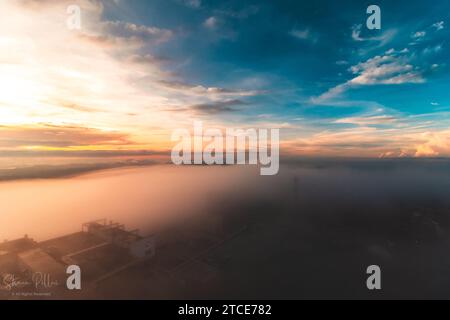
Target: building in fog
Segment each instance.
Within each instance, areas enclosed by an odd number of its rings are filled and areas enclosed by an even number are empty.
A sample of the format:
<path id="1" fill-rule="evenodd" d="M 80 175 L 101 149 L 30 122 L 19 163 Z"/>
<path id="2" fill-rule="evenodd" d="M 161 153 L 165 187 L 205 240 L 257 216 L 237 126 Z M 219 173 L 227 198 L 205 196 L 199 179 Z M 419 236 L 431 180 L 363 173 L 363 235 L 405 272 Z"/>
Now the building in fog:
<path id="1" fill-rule="evenodd" d="M 127 249 L 133 257 L 140 258 L 151 257 L 155 255 L 155 236 L 152 235 L 147 237 L 143 237 L 138 234 L 138 230 L 134 230 L 128 231 L 123 224 L 108 222 L 105 220 L 100 220 L 83 224 L 82 228 L 83 232 L 86 232 L 104 240 L 105 242 L 113 244 L 121 248 Z"/>

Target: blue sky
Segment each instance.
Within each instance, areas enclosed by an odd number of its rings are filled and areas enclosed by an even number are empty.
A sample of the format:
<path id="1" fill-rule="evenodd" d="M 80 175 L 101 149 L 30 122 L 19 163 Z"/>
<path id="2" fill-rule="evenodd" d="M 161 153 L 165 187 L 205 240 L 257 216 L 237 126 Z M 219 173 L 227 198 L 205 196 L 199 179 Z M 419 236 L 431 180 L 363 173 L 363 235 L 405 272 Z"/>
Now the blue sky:
<path id="1" fill-rule="evenodd" d="M 109 7 L 106 13 L 110 19 L 126 19 L 133 23 L 149 25 L 176 31 L 176 39 L 156 49 L 152 52 L 172 62 L 167 67 L 185 81 L 210 87 L 256 90 L 261 93 L 235 102 L 239 112 L 214 112 L 214 117 L 231 118 L 246 122 L 265 116 L 276 122 L 295 124 L 307 122 L 305 131 L 336 130 L 362 126 L 386 128 L 401 120 L 408 127 L 427 124 L 430 128 L 446 128 L 450 103 L 448 52 L 450 2 L 446 1 L 379 1 L 375 3 L 381 8 L 382 30 L 369 30 L 366 26 L 366 8 L 373 2 L 359 1 L 248 1 L 166 0 L 140 1 L 118 1 Z M 296 130 L 292 135 L 302 135 Z"/>
<path id="2" fill-rule="evenodd" d="M 77 33 L 49 28 L 49 17 L 54 17 L 54 23 L 61 23 L 58 18 L 64 8 L 49 0 L 41 1 L 37 7 L 34 0 L 11 1 L 4 10 L 18 10 L 33 17 L 34 29 L 46 28 L 45 36 L 36 33 L 32 40 L 49 64 L 59 60 L 65 71 L 58 79 L 42 67 L 46 61 L 30 65 L 30 59 L 22 59 L 23 67 L 40 73 L 39 83 L 44 83 L 43 78 L 54 87 L 54 92 L 39 95 L 40 109 L 30 103 L 30 113 L 24 114 L 23 104 L 13 105 L 8 113 L 9 122 L 2 124 L 25 125 L 48 124 L 83 128 L 69 145 L 59 143 L 57 147 L 88 146 L 81 136 L 93 130 L 117 130 L 128 147 L 150 149 L 162 143 L 164 132 L 200 119 L 214 126 L 281 127 L 285 150 L 300 154 L 367 156 L 450 156 L 450 139 L 449 118 L 450 106 L 449 23 L 450 1 L 362 1 L 281 1 L 135 0 L 80 0 L 71 2 L 81 5 L 84 27 Z M 367 7 L 376 3 L 381 9 L 381 30 L 370 30 L 366 27 Z M 7 84 L 14 78 L 23 88 L 24 80 L 17 75 L 24 70 L 11 69 L 19 63 L 14 61 L 3 74 Z M 60 44 L 68 37 L 81 48 L 78 52 Z M 23 40 L 22 28 L 10 28 L 9 37 Z M 73 75 L 93 80 L 85 89 Z M 105 148 L 112 145 L 108 139 L 98 142 Z M 68 81 L 72 86 L 72 94 L 67 94 Z M 36 141 L 34 147 L 50 145 Z M 14 104 L 12 98 L 7 96 L 4 101 Z M 93 88 L 111 88 L 107 90 L 90 90 Z"/>
<path id="3" fill-rule="evenodd" d="M 417 76 L 394 85 L 384 84 L 379 81 L 347 90 L 338 103 L 365 100 L 383 105 L 401 112 L 416 114 L 444 108 L 449 99 L 448 90 L 444 90 L 448 79 L 448 44 L 449 30 L 446 21 L 450 7 L 450 2 L 439 1 L 432 5 L 425 1 L 378 1 L 382 14 L 382 30 L 369 31 L 364 24 L 368 16 L 365 11 L 369 3 L 364 1 L 254 1 L 158 0 L 146 1 L 130 0 L 111 5 L 105 13 L 111 19 L 125 19 L 129 22 L 173 30 L 177 33 L 175 39 L 155 49 L 152 53 L 171 60 L 170 68 L 184 79 L 209 87 L 227 87 L 264 90 L 273 93 L 264 99 L 258 99 L 258 104 L 265 104 L 264 110 L 275 111 L 280 115 L 310 115 L 316 113 L 303 110 L 310 105 L 310 98 L 319 96 L 328 90 L 354 78 L 350 68 L 378 56 L 394 56 L 399 65 L 411 65 Z M 351 110 L 325 110 L 324 115 L 347 113 Z M 333 100 L 323 106 L 336 106 Z M 274 96 L 277 105 L 284 108 L 278 110 L 274 104 Z M 400 71 L 398 75 L 406 74 L 408 70 Z"/>

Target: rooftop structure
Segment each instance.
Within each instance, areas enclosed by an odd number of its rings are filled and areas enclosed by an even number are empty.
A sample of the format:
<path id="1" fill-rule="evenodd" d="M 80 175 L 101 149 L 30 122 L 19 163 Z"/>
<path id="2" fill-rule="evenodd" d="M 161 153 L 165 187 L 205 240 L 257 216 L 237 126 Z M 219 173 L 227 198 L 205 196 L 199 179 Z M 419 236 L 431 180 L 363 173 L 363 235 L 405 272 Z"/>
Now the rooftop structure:
<path id="1" fill-rule="evenodd" d="M 50 274 L 54 277 L 62 277 L 65 273 L 65 266 L 57 261 L 47 253 L 40 248 L 36 248 L 29 250 L 25 251 L 18 254 L 18 260 L 21 266 L 26 270 L 32 273 L 45 273 Z"/>
<path id="2" fill-rule="evenodd" d="M 111 221 L 108 222 L 104 219 L 83 224 L 82 229 L 83 231 L 95 236 L 107 242 L 128 250 L 130 254 L 136 258 L 142 258 L 155 255 L 155 236 L 146 237 L 139 236 L 138 230 L 132 230 L 130 231 L 126 230 L 123 224 L 115 223 Z"/>

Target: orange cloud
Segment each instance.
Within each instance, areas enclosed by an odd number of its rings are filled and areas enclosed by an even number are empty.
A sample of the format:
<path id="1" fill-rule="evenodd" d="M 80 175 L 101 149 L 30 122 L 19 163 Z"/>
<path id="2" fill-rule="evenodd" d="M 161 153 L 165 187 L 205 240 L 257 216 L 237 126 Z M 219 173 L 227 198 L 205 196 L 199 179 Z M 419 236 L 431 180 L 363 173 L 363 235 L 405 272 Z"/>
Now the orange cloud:
<path id="1" fill-rule="evenodd" d="M 25 126 L 18 127 L 4 126 L 0 127 L 0 148 L 3 149 L 7 148 L 12 149 L 31 148 L 35 147 L 39 149 L 52 148 L 68 148 L 92 146 L 126 146 L 134 144 L 129 135 L 124 133 L 103 131 L 90 128 L 67 126 L 37 125 Z"/>

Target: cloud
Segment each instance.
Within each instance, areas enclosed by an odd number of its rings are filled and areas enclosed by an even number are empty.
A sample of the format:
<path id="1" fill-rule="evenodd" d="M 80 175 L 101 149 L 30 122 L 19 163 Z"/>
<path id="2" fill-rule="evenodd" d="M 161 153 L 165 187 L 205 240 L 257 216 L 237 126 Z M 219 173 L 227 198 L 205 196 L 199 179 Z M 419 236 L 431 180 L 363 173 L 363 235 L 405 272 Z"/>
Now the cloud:
<path id="1" fill-rule="evenodd" d="M 119 150 L 80 150 L 66 150 L 68 149 L 61 150 L 57 149 L 47 150 L 41 150 L 28 149 L 24 150 L 10 150 L 2 151 L 0 157 L 24 158 L 28 157 L 32 158 L 36 157 L 43 158 L 65 157 L 70 158 L 92 158 L 135 157 L 137 158 L 141 157 L 156 156 L 166 156 L 170 155 L 170 150 L 164 150 L 160 151 L 152 150 L 131 150 L 127 149 Z"/>
<path id="2" fill-rule="evenodd" d="M 353 40 L 361 44 L 361 47 L 357 51 L 360 56 L 365 56 L 374 50 L 379 49 L 385 46 L 393 40 L 398 33 L 398 29 L 389 29 L 377 36 L 362 36 L 362 24 L 352 26 L 352 31 L 351 35 Z"/>
<path id="3" fill-rule="evenodd" d="M 379 36 L 364 37 L 360 34 L 362 34 L 362 27 L 361 23 L 356 25 L 352 26 L 351 30 L 352 30 L 351 36 L 354 41 L 361 42 L 374 41 L 379 43 L 378 47 L 384 46 L 386 44 L 392 40 L 396 34 L 396 30 L 390 29 L 385 32 Z"/>
<path id="4" fill-rule="evenodd" d="M 308 28 L 304 29 L 292 29 L 289 33 L 289 35 L 299 40 L 308 41 L 314 44 L 317 43 L 319 38 L 317 34 L 315 34 Z"/>
<path id="5" fill-rule="evenodd" d="M 151 51 L 173 38 L 173 32 L 165 29 L 122 22 L 103 20 L 103 5 L 100 1 L 81 0 L 76 2 L 82 9 L 82 19 L 81 30 L 71 30 L 66 27 L 66 9 L 70 1 L 14 1 L 0 2 L 0 11 L 11 13 L 2 20 L 2 26 L 9 26 L 6 41 L 0 41 L 0 85 L 3 89 L 0 93 L 0 105 L 5 106 L 0 109 L 1 124 L 34 124 L 43 122 L 59 124 L 68 122 L 82 126 L 126 128 L 131 127 L 124 118 L 117 116 L 125 113 L 146 114 L 141 123 L 135 122 L 134 128 L 150 126 L 154 121 L 161 122 L 165 114 L 158 114 L 156 108 L 147 107 L 181 102 L 166 90 L 147 90 L 161 80 L 170 80 L 170 75 L 163 70 L 161 61 L 149 58 L 155 56 Z M 139 56 L 148 58 L 145 67 L 137 62 Z M 147 88 L 140 87 L 141 81 L 145 78 Z M 101 114 L 94 111 L 102 111 L 107 112 Z M 147 46 L 144 54 L 143 46 Z"/>
<path id="6" fill-rule="evenodd" d="M 379 116 L 357 117 L 352 117 L 342 118 L 335 121 L 335 123 L 346 124 L 353 124 L 361 126 L 379 125 L 383 125 L 395 123 L 397 120 L 397 118 L 392 116 L 385 115 L 381 115 Z"/>
<path id="7" fill-rule="evenodd" d="M 415 45 L 419 44 L 424 41 L 427 36 L 428 38 L 428 33 L 432 38 L 434 34 L 431 34 L 431 31 L 436 31 L 436 32 L 444 29 L 444 21 L 440 21 L 433 24 L 426 29 L 429 31 L 421 30 L 416 32 L 410 35 L 413 40 L 410 44 L 411 45 Z"/>
<path id="8" fill-rule="evenodd" d="M 426 36 L 426 31 L 418 31 L 416 32 L 410 36 L 414 39 L 418 39 L 423 38 Z"/>
<path id="9" fill-rule="evenodd" d="M 395 113 L 385 113 L 381 109 L 366 115 L 352 116 L 335 119 L 323 119 L 314 121 L 314 123 L 304 122 L 300 134 L 294 135 L 283 142 L 283 147 L 288 153 L 309 155 L 361 157 L 450 157 L 450 131 L 447 125 L 439 126 L 434 119 L 448 118 L 448 113 L 435 113 L 416 115 L 408 115 Z M 346 124 L 346 126 L 339 125 L 335 124 Z"/>
<path id="10" fill-rule="evenodd" d="M 277 82 L 264 62 L 263 70 L 241 70 L 243 61 L 233 54 L 233 72 L 221 79 L 222 73 L 212 76 L 204 74 L 203 62 L 183 56 L 184 35 L 176 29 L 168 29 L 172 20 L 162 25 L 152 23 L 138 24 L 132 15 L 123 15 L 125 20 L 118 20 L 123 12 L 112 14 L 103 11 L 111 8 L 96 0 L 76 0 L 82 8 L 82 30 L 74 31 L 65 28 L 66 6 L 74 1 L 11 0 L 0 2 L 0 11 L 9 13 L 2 18 L 1 26 L 7 26 L 5 35 L 0 40 L 0 124 L 5 125 L 0 137 L 0 149 L 16 150 L 42 148 L 95 150 L 110 149 L 136 149 L 154 150 L 168 147 L 167 138 L 173 128 L 192 125 L 192 117 L 200 115 L 211 115 L 210 119 L 222 125 L 231 118 L 243 120 L 250 122 L 259 118 L 248 113 L 254 109 L 245 106 L 254 101 L 262 101 L 256 96 L 268 93 L 254 88 L 273 88 L 273 93 L 279 89 L 279 94 L 263 97 L 261 114 L 273 114 L 268 118 L 284 124 L 292 108 L 277 108 L 278 103 L 294 104 L 307 89 L 298 91 L 297 87 L 304 75 Z M 408 136 L 402 131 L 390 131 L 404 124 L 401 119 L 380 113 L 375 115 L 347 115 L 338 120 L 334 118 L 311 129 L 307 133 L 296 131 L 297 137 L 314 132 L 310 145 L 306 136 L 303 142 L 307 148 L 330 153 L 350 150 L 357 155 L 359 147 L 366 154 L 377 155 L 386 152 L 396 154 L 405 145 L 409 155 L 414 155 L 418 149 L 442 153 L 435 143 L 427 143 L 436 132 L 431 129 L 429 137 L 420 137 L 415 133 Z M 354 88 L 424 82 L 427 73 L 425 52 L 434 53 L 437 47 L 427 43 L 418 51 L 419 46 L 401 50 L 390 49 L 383 54 L 367 56 L 358 60 L 338 61 L 337 65 L 349 65 L 348 78 L 333 85 L 321 95 L 312 99 L 314 103 L 374 108 L 375 102 L 359 101 L 344 101 L 339 97 Z M 221 11 L 208 6 L 208 14 L 197 31 L 208 40 L 223 39 L 224 31 L 245 22 L 240 20 L 257 13 L 258 9 L 234 10 L 227 6 Z M 365 28 L 358 26 L 352 30 L 353 43 L 368 51 L 390 42 L 396 33 L 393 29 L 365 34 Z M 315 39 L 314 29 L 300 26 L 291 30 L 290 35 L 301 43 Z M 186 8 L 176 7 L 182 11 L 198 15 L 206 12 L 206 2 L 185 0 L 185 5 L 201 10 L 194 12 Z M 442 30 L 443 23 L 432 27 L 428 22 L 427 37 L 431 39 L 435 30 Z M 312 119 L 303 114 L 292 114 L 292 119 L 306 117 L 298 126 L 307 126 Z M 353 128 L 342 132 L 316 132 L 328 127 L 333 129 Z M 263 85 L 255 81 L 260 75 L 272 81 Z M 229 79 L 236 80 L 234 88 L 223 84 Z M 235 77 L 244 75 L 253 81 L 247 83 Z M 289 134 L 298 129 L 285 125 Z M 221 56 L 220 61 L 229 61 L 230 56 Z M 444 63 L 439 60 L 432 62 L 444 67 Z M 275 106 L 265 106 L 266 102 L 274 102 Z M 185 69 L 185 61 L 193 64 Z M 317 77 L 329 78 L 324 73 Z M 407 40 L 411 41 L 410 34 L 406 33 Z"/>
<path id="11" fill-rule="evenodd" d="M 397 57 L 390 55 L 385 55 L 383 56 L 376 56 L 364 62 L 351 67 L 350 70 L 356 77 L 349 81 L 351 84 L 360 85 L 389 84 L 418 83 L 424 82 L 422 75 L 415 69 L 413 65 L 409 64 L 407 57 Z"/>
<path id="12" fill-rule="evenodd" d="M 286 143 L 286 148 L 292 150 L 296 153 L 312 155 L 319 154 L 327 156 L 358 156 L 362 157 L 366 156 L 371 157 L 376 156 L 383 152 L 394 143 L 389 137 L 385 136 L 384 131 L 375 128 L 363 127 L 358 127 L 334 132 L 328 131 L 323 131 L 304 138 L 298 138 Z"/>
<path id="13" fill-rule="evenodd" d="M 220 21 L 217 17 L 213 16 L 212 16 L 208 18 L 203 22 L 203 26 L 206 28 L 210 29 L 214 29 L 219 26 Z"/>
<path id="14" fill-rule="evenodd" d="M 173 31 L 167 29 L 163 29 L 155 27 L 151 27 L 142 25 L 138 25 L 131 23 L 120 21 L 106 21 L 101 23 L 100 27 L 102 28 L 104 33 L 106 33 L 111 36 L 128 39 L 137 39 L 147 44 L 151 42 L 157 43 L 157 44 L 169 41 L 174 35 Z"/>
<path id="15" fill-rule="evenodd" d="M 128 134 L 115 131 L 107 131 L 84 127 L 68 126 L 42 125 L 16 126 L 4 126 L 0 127 L 0 149 L 12 149 L 49 148 L 69 148 L 96 145 L 125 146 L 133 144 Z"/>
<path id="16" fill-rule="evenodd" d="M 312 156 L 317 155 L 325 156 L 360 157 L 378 157 L 382 158 L 389 157 L 446 157 L 450 156 L 450 129 L 440 130 L 436 129 L 423 132 L 423 128 L 382 128 L 372 127 L 364 125 L 366 123 L 380 122 L 379 119 L 370 119 L 348 119 L 343 121 L 355 122 L 360 126 L 352 128 L 328 130 L 323 131 L 304 137 L 299 137 L 283 142 L 283 147 L 288 153 L 308 155 Z M 386 118 L 385 122 L 395 121 Z"/>
<path id="17" fill-rule="evenodd" d="M 236 19 L 245 19 L 249 17 L 258 13 L 259 11 L 259 7 L 255 5 L 251 5 L 239 10 L 225 10 L 221 9 L 217 10 L 214 10 L 214 14 L 217 15 L 228 17 Z"/>
<path id="18" fill-rule="evenodd" d="M 405 48 L 401 50 L 396 50 L 393 48 L 390 49 L 385 52 L 386 55 L 391 55 L 404 54 L 409 53 L 409 49 L 407 48 Z"/>
<path id="19" fill-rule="evenodd" d="M 155 56 L 151 54 L 134 54 L 127 57 L 126 57 L 125 61 L 143 66 L 148 65 L 146 66 L 162 65 L 171 62 L 171 59 L 166 57 L 160 56 Z"/>
<path id="20" fill-rule="evenodd" d="M 86 106 L 80 105 L 76 103 L 67 101 L 60 101 L 58 102 L 53 102 L 51 103 L 56 103 L 57 105 L 62 107 L 65 108 L 77 111 L 86 112 L 90 113 L 91 112 L 102 112 L 102 110 Z"/>
<path id="21" fill-rule="evenodd" d="M 207 87 L 200 85 L 195 85 L 180 81 L 163 81 L 165 80 L 159 82 L 160 85 L 166 88 L 172 89 L 184 94 L 191 95 L 198 95 L 202 96 L 206 95 L 213 96 L 219 96 L 223 97 L 230 96 L 242 97 L 259 95 L 264 93 L 263 91 L 255 90 L 232 89 L 216 87 Z"/>
<path id="22" fill-rule="evenodd" d="M 450 156 L 450 130 L 442 130 L 444 131 L 432 132 L 425 132 L 418 135 L 419 139 L 423 141 L 423 142 L 415 146 L 416 150 L 414 156 L 419 157 L 427 157 L 446 156 Z"/>
<path id="23" fill-rule="evenodd" d="M 361 35 L 361 31 L 362 25 L 360 24 L 356 25 L 355 24 L 352 28 L 352 39 L 356 41 L 365 41 L 369 39 L 365 39 L 360 36 Z"/>
<path id="24" fill-rule="evenodd" d="M 207 30 L 211 33 L 207 38 L 212 42 L 220 41 L 224 39 L 229 40 L 235 40 L 238 33 L 232 26 L 232 24 L 227 21 L 227 19 L 218 15 L 214 15 L 205 19 L 202 24 L 203 28 Z"/>
<path id="25" fill-rule="evenodd" d="M 227 112 L 227 108 L 234 109 L 241 98 L 261 94 L 261 91 L 217 87 L 206 84 L 189 83 L 173 71 L 179 67 L 177 59 L 160 54 L 171 50 L 162 50 L 180 36 L 175 31 L 154 25 L 143 25 L 123 20 L 108 20 L 101 1 L 93 0 L 80 0 L 76 2 L 82 9 L 82 21 L 81 30 L 66 29 L 67 7 L 72 1 L 53 1 L 13 0 L 0 2 L 0 11 L 10 13 L 1 20 L 1 26 L 7 26 L 7 36 L 0 38 L 0 125 L 13 126 L 16 130 L 8 129 L 12 135 L 5 134 L 1 140 L 5 148 L 7 139 L 11 141 L 8 148 L 36 147 L 49 148 L 69 148 L 68 146 L 96 148 L 121 148 L 130 145 L 134 148 L 157 149 L 167 148 L 171 143 L 168 138 L 172 129 L 191 124 L 186 115 L 174 110 L 178 108 L 188 108 L 192 113 L 209 112 L 220 114 Z M 42 123 L 58 126 L 64 135 L 56 136 L 53 130 L 40 128 Z M 201 105 L 225 100 L 221 105 L 214 105 L 210 110 Z M 75 128 L 98 128 L 90 130 L 64 128 L 68 123 Z M 173 113 L 165 112 L 173 108 Z M 23 129 L 23 136 L 18 135 Z"/>
<path id="26" fill-rule="evenodd" d="M 438 45 L 431 47 L 425 47 L 427 48 L 423 49 L 423 53 L 426 54 L 430 54 L 437 53 L 442 50 L 442 45 Z"/>
<path id="27" fill-rule="evenodd" d="M 230 100 L 218 101 L 212 101 L 204 103 L 197 104 L 186 107 L 177 108 L 168 110 L 169 111 L 190 112 L 194 114 L 203 115 L 214 115 L 222 113 L 236 112 L 240 110 L 236 107 L 248 105 L 248 103 L 244 101 L 235 99 Z"/>
<path id="28" fill-rule="evenodd" d="M 300 30 L 296 29 L 292 29 L 289 34 L 294 37 L 300 39 L 305 40 L 309 38 L 310 38 L 311 34 L 309 29 Z"/>
<path id="29" fill-rule="evenodd" d="M 202 5 L 202 1 L 200 0 L 179 0 L 182 4 L 188 7 L 196 9 L 200 8 Z"/>
<path id="30" fill-rule="evenodd" d="M 200 104 L 191 106 L 190 109 L 196 112 L 204 114 L 214 114 L 226 112 L 233 112 L 237 111 L 236 106 L 241 106 L 246 105 L 248 104 L 240 100 L 228 100 L 226 101 L 222 101 L 210 103 Z"/>
<path id="31" fill-rule="evenodd" d="M 398 53 L 407 53 L 403 50 L 398 52 L 392 49 L 384 55 L 374 57 L 350 67 L 349 71 L 355 76 L 346 82 L 330 89 L 326 92 L 319 96 L 311 99 L 312 102 L 317 104 L 326 103 L 340 95 L 346 91 L 357 86 L 378 85 L 396 85 L 408 83 L 423 83 L 425 80 L 420 71 L 409 62 L 409 58 L 404 55 L 398 55 Z"/>
<path id="32" fill-rule="evenodd" d="M 439 31 L 443 29 L 444 29 L 444 21 L 440 21 L 435 23 L 431 26 L 433 27 L 437 30 L 435 31 Z"/>

